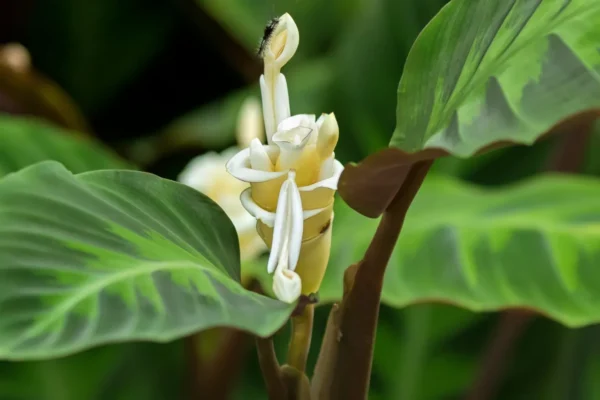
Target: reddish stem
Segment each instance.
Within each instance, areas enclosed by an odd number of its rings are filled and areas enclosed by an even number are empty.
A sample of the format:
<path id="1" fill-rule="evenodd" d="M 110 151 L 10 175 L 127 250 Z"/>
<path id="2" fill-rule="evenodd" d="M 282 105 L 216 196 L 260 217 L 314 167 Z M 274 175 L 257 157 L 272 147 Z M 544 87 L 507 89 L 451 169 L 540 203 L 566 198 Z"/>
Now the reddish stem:
<path id="1" fill-rule="evenodd" d="M 366 399 L 370 382 L 374 342 L 385 270 L 399 236 L 407 212 L 433 161 L 423 161 L 414 165 L 400 191 L 383 215 L 376 232 L 363 259 L 359 264 L 351 288 L 342 302 L 339 349 L 336 360 L 331 392 L 335 399 Z"/>

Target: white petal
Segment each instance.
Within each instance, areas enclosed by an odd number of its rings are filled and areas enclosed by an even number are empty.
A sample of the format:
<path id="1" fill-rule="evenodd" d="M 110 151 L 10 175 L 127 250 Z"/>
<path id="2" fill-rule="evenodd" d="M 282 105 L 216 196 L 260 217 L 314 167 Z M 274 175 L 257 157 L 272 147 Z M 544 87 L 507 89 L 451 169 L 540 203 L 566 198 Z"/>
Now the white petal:
<path id="1" fill-rule="evenodd" d="M 300 192 L 312 191 L 319 188 L 327 188 L 333 190 L 337 190 L 337 185 L 342 172 L 343 172 L 344 168 L 343 164 L 341 164 L 338 160 L 334 159 L 333 162 L 333 175 L 326 179 L 317 182 L 311 185 L 298 188 Z"/>
<path id="2" fill-rule="evenodd" d="M 301 248 L 303 231 L 303 212 L 301 199 L 299 191 L 294 179 L 295 179 L 295 173 L 293 176 L 291 171 L 290 174 L 289 196 L 290 206 L 289 212 L 291 219 L 289 223 L 289 262 L 288 269 L 295 270 L 298 260 Z"/>
<path id="3" fill-rule="evenodd" d="M 254 202 L 251 196 L 251 188 L 246 188 L 240 196 L 240 201 L 245 210 L 252 216 L 271 228 L 273 228 L 275 221 L 276 213 L 271 212 L 264 209 Z M 310 218 L 318 214 L 328 207 L 323 207 L 325 208 L 321 208 L 303 211 L 303 220 Z"/>
<path id="4" fill-rule="evenodd" d="M 334 113 L 331 113 L 326 116 L 323 121 L 318 133 L 317 146 L 317 150 L 320 157 L 324 159 L 328 157 L 332 154 L 335 147 L 338 141 L 339 135 L 339 127 L 336 119 Z"/>
<path id="5" fill-rule="evenodd" d="M 267 139 L 267 143 L 271 145 L 271 137 L 275 132 L 277 128 L 277 124 L 275 119 L 274 108 L 274 104 L 273 93 L 266 80 L 264 74 L 260 78 L 260 85 L 262 101 L 263 114 L 265 131 Z"/>
<path id="6" fill-rule="evenodd" d="M 268 262 L 268 273 L 272 273 L 277 265 L 279 257 L 285 244 L 287 238 L 288 224 L 289 224 L 288 215 L 289 206 L 288 201 L 289 180 L 286 180 L 282 185 L 280 191 L 277 205 L 276 212 L 271 250 Z"/>
<path id="7" fill-rule="evenodd" d="M 178 176 L 178 181 L 184 184 L 195 188 L 200 191 L 204 191 L 206 188 L 214 183 L 212 177 L 217 169 L 222 168 L 225 158 L 214 152 L 209 152 L 191 159 Z"/>
<path id="8" fill-rule="evenodd" d="M 305 147 L 309 140 L 313 131 L 310 127 L 299 126 L 285 131 L 279 131 L 273 135 L 272 139 L 274 143 L 278 145 L 280 149 L 284 149 L 288 151 L 300 150 Z"/>
<path id="9" fill-rule="evenodd" d="M 302 285 L 301 280 L 298 274 L 287 269 L 278 269 L 274 275 L 273 284 L 273 290 L 276 297 L 280 300 L 287 303 L 293 303 L 300 297 Z"/>
<path id="10" fill-rule="evenodd" d="M 319 181 L 323 181 L 333 176 L 334 170 L 334 157 L 333 155 L 323 161 L 320 168 L 319 177 Z"/>
<path id="11" fill-rule="evenodd" d="M 318 119 L 317 118 L 316 123 L 319 129 L 320 129 L 323 124 L 324 121 L 328 114 L 324 113 L 322 113 Z"/>
<path id="12" fill-rule="evenodd" d="M 250 165 L 252 169 L 257 170 L 271 172 L 273 168 L 272 162 L 269 157 L 259 139 L 255 138 L 250 142 L 249 149 Z"/>
<path id="13" fill-rule="evenodd" d="M 251 168 L 250 161 L 250 148 L 243 149 L 236 154 L 227 162 L 226 167 L 227 171 L 236 178 L 243 181 L 252 183 L 257 182 L 264 182 L 278 178 L 287 174 L 288 171 L 270 172 L 255 170 Z M 269 156 L 278 154 L 279 150 L 278 146 L 263 146 L 263 147 Z"/>
<path id="14" fill-rule="evenodd" d="M 274 103 L 275 119 L 277 125 L 284 120 L 290 117 L 290 103 L 289 99 L 288 88 L 285 76 L 279 72 L 275 82 L 274 99 Z"/>
<path id="15" fill-rule="evenodd" d="M 274 226 L 275 218 L 276 214 L 263 209 L 255 203 L 251 196 L 251 188 L 247 188 L 241 193 L 240 197 L 240 201 L 245 210 L 251 215 L 262 222 L 266 225 L 272 228 Z"/>
<path id="16" fill-rule="evenodd" d="M 245 99 L 242 105 L 239 113 L 236 137 L 239 148 L 247 148 L 254 139 L 258 139 L 259 143 L 264 138 L 263 125 L 263 115 L 262 117 L 260 102 L 253 96 L 252 96 Z"/>
<path id="17" fill-rule="evenodd" d="M 303 126 L 313 128 L 319 128 L 316 125 L 315 114 L 298 114 L 285 119 L 279 123 L 277 127 L 277 131 L 284 131 L 289 130 L 295 128 L 299 126 Z"/>
<path id="18" fill-rule="evenodd" d="M 324 113 L 316 120 L 317 129 L 318 127 L 318 132 L 320 132 L 321 127 L 323 124 L 328 114 Z M 312 144 L 316 144 L 316 143 L 318 139 L 318 134 L 316 135 L 312 135 L 309 143 Z"/>

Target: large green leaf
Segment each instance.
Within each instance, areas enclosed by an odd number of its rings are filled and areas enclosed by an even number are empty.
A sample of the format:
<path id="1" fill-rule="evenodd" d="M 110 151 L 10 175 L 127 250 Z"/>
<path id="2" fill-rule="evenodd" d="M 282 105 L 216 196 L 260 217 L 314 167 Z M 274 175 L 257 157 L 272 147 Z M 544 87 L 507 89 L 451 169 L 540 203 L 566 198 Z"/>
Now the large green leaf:
<path id="1" fill-rule="evenodd" d="M 591 178 L 551 176 L 534 179 L 503 189 L 482 189 L 446 178 L 432 176 L 424 184 L 410 209 L 401 235 L 387 270 L 382 297 L 384 303 L 399 308 L 416 302 L 435 301 L 451 303 L 477 311 L 487 311 L 515 307 L 522 307 L 534 309 L 569 326 L 580 326 L 600 321 L 600 275 L 597 270 L 600 260 L 600 182 Z M 344 269 L 362 258 L 378 222 L 360 216 L 339 200 L 336 206 L 331 261 L 319 295 L 324 302 L 339 300 Z"/>
<path id="2" fill-rule="evenodd" d="M 133 167 L 119 158 L 108 149 L 91 139 L 83 137 L 73 132 L 62 129 L 41 120 L 12 116 L 0 114 L 0 173 L 0 177 L 28 166 L 42 161 L 51 160 L 59 161 L 72 171 L 76 173 L 102 169 L 125 168 L 132 169 Z"/>
<path id="3" fill-rule="evenodd" d="M 390 144 L 412 153 L 427 148 L 442 148 L 453 154 L 468 156 L 489 145 L 501 141 L 530 144 L 556 124 L 569 117 L 590 110 L 600 111 L 600 3 L 596 0 L 516 0 L 494 1 L 453 0 L 432 20 L 416 41 L 408 57 L 398 91 L 397 125 Z"/>
<path id="4" fill-rule="evenodd" d="M 239 283 L 239 249 L 235 228 L 220 208 L 205 196 L 186 186 L 142 172 L 110 170 L 73 175 L 57 162 L 44 162 L 5 177 L 0 183 L 0 313 L 0 359 L 27 359 L 56 357 L 102 343 L 132 340 L 166 341 L 214 326 L 231 326 L 265 336 L 277 330 L 288 318 L 293 306 L 247 291 Z"/>
<path id="5" fill-rule="evenodd" d="M 465 157 L 508 143 L 530 144 L 549 132 L 569 133 L 582 122 L 588 122 L 600 114 L 600 4 L 595 0 L 516 0 L 494 1 L 451 0 L 419 35 L 408 56 L 398 90 L 396 127 L 388 149 L 370 156 L 359 165 L 347 167 L 340 179 L 340 194 L 353 208 L 370 217 L 379 216 L 402 187 L 408 172 L 416 162 L 434 159 L 447 154 Z M 388 179 L 386 172 L 394 176 Z"/>

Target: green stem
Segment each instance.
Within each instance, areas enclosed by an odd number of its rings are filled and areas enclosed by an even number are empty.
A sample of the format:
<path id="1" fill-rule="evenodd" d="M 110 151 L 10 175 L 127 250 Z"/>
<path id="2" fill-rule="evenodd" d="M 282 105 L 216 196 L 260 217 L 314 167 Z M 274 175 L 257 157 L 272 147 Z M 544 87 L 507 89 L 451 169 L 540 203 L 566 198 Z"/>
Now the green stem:
<path id="1" fill-rule="evenodd" d="M 288 351 L 287 364 L 293 367 L 299 371 L 304 372 L 306 365 L 309 350 L 312 336 L 314 313 L 314 304 L 308 304 L 304 309 L 300 315 L 291 318 L 292 324 L 292 333 Z"/>

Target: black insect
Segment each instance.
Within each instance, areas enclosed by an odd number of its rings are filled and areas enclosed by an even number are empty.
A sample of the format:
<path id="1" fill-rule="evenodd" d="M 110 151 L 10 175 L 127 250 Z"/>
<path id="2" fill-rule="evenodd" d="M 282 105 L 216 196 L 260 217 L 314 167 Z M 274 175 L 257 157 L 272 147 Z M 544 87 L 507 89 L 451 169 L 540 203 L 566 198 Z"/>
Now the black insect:
<path id="1" fill-rule="evenodd" d="M 276 28 L 279 22 L 279 18 L 274 18 L 269 21 L 264 30 L 264 33 L 259 46 L 258 54 L 261 58 L 264 57 L 264 52 L 269 43 Z"/>

